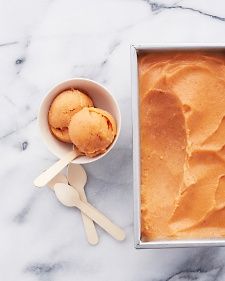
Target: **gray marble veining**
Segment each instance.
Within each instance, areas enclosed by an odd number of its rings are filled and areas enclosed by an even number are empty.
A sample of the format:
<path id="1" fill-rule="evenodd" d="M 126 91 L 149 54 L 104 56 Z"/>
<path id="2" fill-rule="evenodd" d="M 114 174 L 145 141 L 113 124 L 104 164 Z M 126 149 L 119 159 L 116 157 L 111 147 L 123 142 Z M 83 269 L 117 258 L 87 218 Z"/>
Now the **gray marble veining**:
<path id="1" fill-rule="evenodd" d="M 0 0 L 0 100 L 1 104 L 0 125 L 0 152 L 2 163 L 0 171 L 1 186 L 0 191 L 0 280 L 9 281 L 19 280 L 28 281 L 113 280 L 122 281 L 184 281 L 193 280 L 204 281 L 225 280 L 225 248 L 152 250 L 135 250 L 133 246 L 132 203 L 132 160 L 130 70 L 129 44 L 176 42 L 225 42 L 225 3 L 221 0 L 183 0 L 179 1 L 165 0 L 160 1 L 140 0 L 84 0 L 76 0 L 6 1 Z M 47 90 L 56 83 L 64 79 L 83 76 L 96 80 L 108 87 L 119 102 L 122 114 L 122 129 L 118 144 L 107 157 L 95 163 L 85 166 L 88 174 L 87 194 L 90 201 L 126 230 L 127 238 L 124 243 L 117 243 L 99 228 L 100 244 L 96 247 L 89 246 L 86 242 L 79 211 L 65 208 L 58 203 L 51 191 L 46 188 L 35 189 L 32 182 L 37 174 L 56 160 L 49 152 L 41 141 L 37 128 L 36 119 L 39 105 Z"/>

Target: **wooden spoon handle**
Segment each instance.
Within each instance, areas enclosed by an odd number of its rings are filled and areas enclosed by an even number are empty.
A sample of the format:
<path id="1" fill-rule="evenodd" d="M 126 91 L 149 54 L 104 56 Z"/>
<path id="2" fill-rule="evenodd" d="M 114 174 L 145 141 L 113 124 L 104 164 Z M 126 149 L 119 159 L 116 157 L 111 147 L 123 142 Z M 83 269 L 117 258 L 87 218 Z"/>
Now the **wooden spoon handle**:
<path id="1" fill-rule="evenodd" d="M 93 220 L 87 216 L 86 216 L 82 211 L 81 214 L 83 222 L 86 235 L 87 239 L 90 244 L 95 245 L 99 242 L 98 236 Z M 80 198 L 83 202 L 87 202 L 87 198 L 85 193 L 84 188 L 77 189 Z"/>
<path id="2" fill-rule="evenodd" d="M 98 224 L 115 239 L 120 241 L 125 239 L 125 232 L 119 227 L 113 223 L 104 215 L 99 211 L 91 205 L 88 203 L 84 203 L 86 202 L 78 201 L 80 202 L 76 202 L 76 207 L 80 209 L 82 212 L 88 216 Z"/>
<path id="3" fill-rule="evenodd" d="M 34 181 L 34 185 L 38 187 L 42 187 L 44 186 L 62 170 L 68 164 L 74 159 L 79 156 L 79 154 L 76 150 L 72 150 L 50 167 L 37 177 Z"/>

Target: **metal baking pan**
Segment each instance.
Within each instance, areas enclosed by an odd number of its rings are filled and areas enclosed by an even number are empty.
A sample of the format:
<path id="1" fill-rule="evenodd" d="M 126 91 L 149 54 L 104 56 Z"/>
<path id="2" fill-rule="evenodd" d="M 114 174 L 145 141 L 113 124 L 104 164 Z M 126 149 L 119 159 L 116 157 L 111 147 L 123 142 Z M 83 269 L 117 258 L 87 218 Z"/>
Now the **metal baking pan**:
<path id="1" fill-rule="evenodd" d="M 217 51 L 221 50 L 225 51 L 225 44 L 194 44 L 166 44 L 162 45 L 158 44 L 144 45 L 131 45 L 130 51 L 131 59 L 131 76 L 132 98 L 132 111 L 133 133 L 133 182 L 134 204 L 134 245 L 136 249 L 143 249 L 166 248 L 184 248 L 193 247 L 216 246 L 225 246 L 225 239 L 206 239 L 184 240 L 173 240 L 155 241 L 145 242 L 141 241 L 141 227 L 140 194 L 140 148 L 139 125 L 139 106 L 138 63 L 138 53 L 142 52 L 167 51 L 175 50 L 179 51 L 184 50 L 213 50 Z"/>

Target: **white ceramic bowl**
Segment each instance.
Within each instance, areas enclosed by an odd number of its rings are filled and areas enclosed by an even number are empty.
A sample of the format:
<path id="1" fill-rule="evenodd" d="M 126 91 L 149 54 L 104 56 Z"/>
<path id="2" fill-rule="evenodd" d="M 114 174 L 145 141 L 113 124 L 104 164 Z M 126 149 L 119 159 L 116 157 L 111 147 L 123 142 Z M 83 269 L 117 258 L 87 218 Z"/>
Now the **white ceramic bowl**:
<path id="1" fill-rule="evenodd" d="M 115 144 L 119 136 L 120 131 L 121 127 L 121 115 L 119 107 L 117 102 L 107 89 L 98 83 L 88 79 L 80 78 L 69 79 L 58 84 L 49 91 L 43 100 L 41 104 L 38 116 L 38 123 L 40 131 L 42 138 L 50 151 L 59 158 L 61 158 L 68 152 L 72 150 L 72 144 L 68 144 L 57 140 L 52 134 L 49 128 L 48 119 L 48 112 L 51 104 L 53 100 L 58 94 L 67 89 L 72 88 L 80 90 L 88 94 L 91 98 L 93 100 L 94 106 L 102 109 L 107 111 L 112 114 L 116 121 L 117 125 L 117 134 L 113 142 L 110 146 L 105 153 L 92 158 L 85 156 L 79 157 L 73 161 L 73 163 L 80 164 L 90 163 L 99 159 L 106 155 L 112 148 Z"/>

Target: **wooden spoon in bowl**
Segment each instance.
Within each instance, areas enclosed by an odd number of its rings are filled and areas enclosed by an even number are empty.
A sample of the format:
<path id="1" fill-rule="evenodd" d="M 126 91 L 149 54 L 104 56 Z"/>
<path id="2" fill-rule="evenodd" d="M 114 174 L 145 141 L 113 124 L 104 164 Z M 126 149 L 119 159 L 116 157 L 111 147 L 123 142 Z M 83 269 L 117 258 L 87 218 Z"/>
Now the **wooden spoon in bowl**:
<path id="1" fill-rule="evenodd" d="M 49 168 L 39 175 L 34 181 L 34 185 L 37 187 L 41 187 L 45 186 L 49 182 L 64 168 L 72 161 L 76 158 L 82 155 L 74 146 L 73 149 L 73 150 L 69 152 L 62 158 L 55 163 Z"/>

